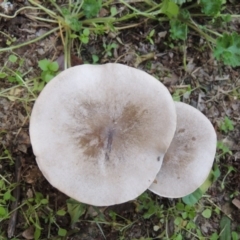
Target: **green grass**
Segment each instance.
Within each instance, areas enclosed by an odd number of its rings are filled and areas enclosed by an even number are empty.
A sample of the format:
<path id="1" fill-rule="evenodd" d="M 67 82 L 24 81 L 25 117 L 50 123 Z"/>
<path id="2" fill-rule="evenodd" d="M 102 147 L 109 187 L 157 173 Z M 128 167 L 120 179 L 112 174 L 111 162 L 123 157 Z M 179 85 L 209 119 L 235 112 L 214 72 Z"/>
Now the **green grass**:
<path id="1" fill-rule="evenodd" d="M 50 6 L 44 6 L 36 1 L 30 0 L 30 6 L 20 8 L 17 13 L 29 9 L 33 11 L 40 11 L 44 17 L 35 16 L 30 14 L 26 16 L 40 22 L 51 25 L 53 28 L 41 36 L 24 43 L 13 45 L 16 40 L 7 35 L 7 43 L 8 47 L 0 49 L 0 52 L 12 50 L 38 41 L 57 31 L 64 47 L 65 64 L 65 68 L 71 66 L 70 52 L 72 47 L 76 41 L 81 49 L 81 45 L 88 44 L 90 35 L 101 35 L 110 31 L 117 33 L 126 29 L 135 27 L 140 25 L 142 21 L 154 21 L 159 24 L 164 22 L 168 22 L 170 27 L 170 38 L 175 41 L 181 41 L 183 45 L 186 45 L 186 40 L 190 31 L 195 31 L 198 35 L 206 40 L 210 49 L 212 50 L 217 60 L 221 61 L 225 64 L 235 67 L 240 65 L 240 52 L 239 48 L 240 40 L 240 35 L 228 29 L 227 24 L 239 16 L 228 12 L 224 0 L 218 0 L 211 2 L 205 0 L 197 1 L 187 1 L 189 3 L 184 6 L 185 1 L 173 0 L 164 0 L 159 3 L 147 0 L 140 4 L 132 5 L 126 1 L 120 0 L 121 7 L 126 9 L 120 13 L 116 6 L 114 5 L 112 0 L 107 1 L 97 0 L 99 1 L 87 0 L 83 1 L 77 0 L 74 4 L 70 0 L 67 5 L 59 6 L 52 0 L 49 1 Z M 105 8 L 109 13 L 103 17 L 97 17 L 101 8 Z M 114 46 L 106 44 L 104 47 L 108 56 L 111 56 L 111 48 Z M 153 29 L 145 38 L 153 44 L 152 38 L 155 30 Z M 7 19 L 14 18 L 16 14 L 9 16 L 5 14 L 0 14 L 0 17 Z M 198 24 L 198 18 L 206 18 L 205 25 Z M 217 31 L 219 24 L 225 30 L 224 34 Z M 130 23 L 133 19 L 135 23 Z M 216 30 L 213 28 L 217 24 Z"/>

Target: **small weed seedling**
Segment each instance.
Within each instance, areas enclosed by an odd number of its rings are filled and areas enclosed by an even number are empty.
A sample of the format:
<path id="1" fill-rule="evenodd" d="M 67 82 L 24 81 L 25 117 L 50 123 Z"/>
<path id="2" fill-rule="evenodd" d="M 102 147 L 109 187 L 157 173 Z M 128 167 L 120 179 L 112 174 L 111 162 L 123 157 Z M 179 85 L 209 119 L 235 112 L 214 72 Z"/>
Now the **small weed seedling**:
<path id="1" fill-rule="evenodd" d="M 71 218 L 71 226 L 73 226 L 86 211 L 87 209 L 87 205 L 83 204 L 84 203 L 79 203 L 79 202 L 73 199 L 68 199 L 67 202 L 67 211 Z"/>
<path id="2" fill-rule="evenodd" d="M 136 211 L 138 212 L 142 212 L 142 217 L 145 219 L 149 219 L 151 216 L 156 215 L 159 219 L 163 218 L 163 206 L 162 206 L 158 203 L 153 200 L 148 193 L 147 191 L 140 196 L 139 195 L 138 200 L 136 203 Z"/>
<path id="3" fill-rule="evenodd" d="M 155 33 L 155 29 L 152 29 L 148 35 L 147 34 L 146 38 L 152 45 L 154 44 L 153 37 Z"/>
<path id="4" fill-rule="evenodd" d="M 158 2 L 148 0 L 146 5 L 138 4 L 132 4 L 127 1 L 120 0 L 118 4 L 120 8 L 111 5 L 111 1 L 97 0 L 99 1 L 87 0 L 83 1 L 77 0 L 73 4 L 70 0 L 67 5 L 59 5 L 53 0 L 49 1 L 52 6 L 53 10 L 45 7 L 38 2 L 33 0 L 29 0 L 30 5 L 17 9 L 18 13 L 27 9 L 29 10 L 41 12 L 38 16 L 27 13 L 25 17 L 47 24 L 51 24 L 50 30 L 37 38 L 21 44 L 0 49 L 0 52 L 12 50 L 38 41 L 46 37 L 55 32 L 58 32 L 64 48 L 65 68 L 70 66 L 70 58 L 71 48 L 76 40 L 84 44 L 88 44 L 90 34 L 97 35 L 101 35 L 110 31 L 117 32 L 129 28 L 135 27 L 147 21 L 153 21 L 156 23 L 169 22 L 170 30 L 170 38 L 174 41 L 186 41 L 188 34 L 190 30 L 194 31 L 203 39 L 205 39 L 208 46 L 212 51 L 214 56 L 218 61 L 222 61 L 225 65 L 229 65 L 235 67 L 240 65 L 240 36 L 237 32 L 228 31 L 227 24 L 235 18 L 239 17 L 239 15 L 233 15 L 223 13 L 225 7 L 226 1 L 221 0 L 211 1 L 203 0 L 199 1 L 185 0 L 165 0 Z M 98 17 L 99 12 L 103 7 L 107 10 L 108 14 L 103 17 Z M 111 56 L 112 45 L 103 46 L 108 56 Z M 148 41 L 153 44 L 154 29 L 147 36 Z M 215 23 L 218 23 L 218 29 L 225 30 L 224 34 L 214 30 Z M 12 16 L 0 13 L 0 17 L 11 20 Z M 137 21 L 137 19 L 144 19 L 140 23 L 130 24 L 131 20 Z M 199 23 L 198 18 L 205 21 L 203 26 Z M 10 44 L 16 40 L 7 37 Z M 126 11 L 120 11 L 121 8 Z M 187 2 L 187 5 L 182 5 Z M 0 34 L 5 34 L 1 31 Z"/>
<path id="5" fill-rule="evenodd" d="M 57 230 L 59 238 L 60 237 L 65 237 L 67 234 L 67 230 L 63 228 L 61 228 L 57 221 L 57 216 L 61 217 L 66 215 L 67 212 L 63 209 L 60 209 L 56 211 L 52 210 L 49 205 L 49 201 L 48 198 L 44 198 L 44 196 L 39 192 L 35 192 L 35 196 L 31 198 L 29 198 L 23 203 L 21 207 L 22 209 L 22 215 L 24 216 L 26 223 L 26 228 L 33 226 L 34 228 L 34 240 L 36 240 L 41 239 L 42 229 L 41 224 L 43 224 L 48 225 L 48 229 L 47 238 L 51 240 L 52 236 L 51 229 L 53 229 L 52 225 L 54 225 Z"/>
<path id="6" fill-rule="evenodd" d="M 24 81 L 23 79 L 31 70 L 31 68 L 28 72 L 22 73 L 22 71 L 23 59 L 13 54 L 11 54 L 10 56 L 9 54 L 8 60 L 0 70 L 0 79 L 6 79 L 8 82 L 21 85 L 23 86 L 24 85 Z M 15 70 L 12 70 L 13 66 L 12 68 L 13 65 Z"/>
<path id="7" fill-rule="evenodd" d="M 9 203 L 15 200 L 11 193 L 14 188 L 15 188 L 16 184 L 14 184 L 10 183 L 7 179 L 7 176 L 4 176 L 0 175 L 0 223 L 4 220 L 8 219 L 10 217 L 9 210 Z"/>
<path id="8" fill-rule="evenodd" d="M 56 62 L 51 62 L 51 61 L 47 59 L 43 59 L 42 61 L 41 59 L 38 63 L 39 66 L 42 71 L 41 75 L 41 79 L 44 83 L 48 83 L 53 77 L 55 77 L 59 68 L 58 63 Z"/>
<path id="9" fill-rule="evenodd" d="M 31 67 L 27 72 L 23 72 L 23 65 L 24 61 L 16 55 L 11 54 L 8 59 L 4 66 L 0 70 L 0 79 L 4 79 L 14 85 L 12 88 L 7 89 L 0 93 L 0 96 L 5 97 L 11 100 L 15 100 L 17 99 L 26 101 L 30 101 L 32 100 L 25 97 L 23 100 L 15 96 L 11 96 L 10 92 L 15 88 L 19 88 L 19 93 L 21 88 L 25 88 L 30 96 L 32 96 L 35 100 L 36 96 L 35 93 L 40 92 L 43 88 L 53 77 L 57 75 L 59 67 L 57 62 L 52 62 L 49 60 L 45 59 L 38 61 L 38 65 L 41 70 L 41 76 L 30 80 L 27 78 L 27 74 L 32 71 Z M 13 65 L 15 70 L 11 70 Z"/>
<path id="10" fill-rule="evenodd" d="M 144 219 L 148 219 L 155 218 L 159 219 L 159 223 L 152 227 L 157 231 L 162 228 L 166 228 L 164 232 L 160 233 L 157 239 L 169 240 L 170 239 L 174 240 L 179 239 L 179 240 L 183 239 L 187 236 L 194 236 L 203 237 L 200 229 L 196 223 L 197 215 L 200 214 L 204 215 L 206 218 L 210 218 L 211 214 L 207 209 L 200 212 L 197 205 L 191 204 L 184 204 L 180 199 L 174 206 L 170 207 L 166 207 L 158 202 L 154 201 L 146 191 L 137 199 L 136 206 L 136 211 L 139 212 Z M 169 233 L 168 225 L 173 221 L 174 226 L 174 230 L 170 237 Z"/>
<path id="11" fill-rule="evenodd" d="M 2 152 L 0 156 L 0 161 L 3 160 L 8 160 L 9 164 L 9 165 L 13 165 L 14 163 L 13 159 L 9 150 L 4 147 L 3 146 Z"/>
<path id="12" fill-rule="evenodd" d="M 93 54 L 92 56 L 92 60 L 93 64 L 94 64 L 98 63 L 99 59 L 99 57 L 97 55 Z"/>
<path id="13" fill-rule="evenodd" d="M 42 72 L 41 71 L 41 76 L 42 77 L 33 79 L 33 86 L 32 91 L 35 92 L 40 92 L 46 84 L 47 83 L 54 77 L 57 75 L 59 67 L 57 62 L 51 62 L 51 61 L 47 59 L 43 59 L 38 62 L 38 65 Z"/>
<path id="14" fill-rule="evenodd" d="M 109 44 L 103 43 L 104 51 L 105 54 L 110 57 L 112 56 L 112 50 L 117 48 L 119 46 L 115 43 L 113 43 Z"/>
<path id="15" fill-rule="evenodd" d="M 219 141 L 217 143 L 217 148 L 220 152 L 221 153 L 217 155 L 216 158 L 218 161 L 221 157 L 225 158 L 226 156 L 226 155 L 230 154 L 228 155 L 232 155 L 232 152 L 226 144 L 223 143 L 225 142 Z"/>
<path id="16" fill-rule="evenodd" d="M 230 131 L 234 130 L 234 126 L 232 121 L 226 116 L 225 117 L 223 122 L 221 122 L 220 126 L 220 130 L 224 132 L 224 133 L 228 133 Z"/>
<path id="17" fill-rule="evenodd" d="M 192 91 L 196 90 L 194 89 L 192 89 L 190 85 L 185 85 L 183 86 L 176 86 L 175 90 L 172 96 L 172 97 L 174 101 L 179 101 L 177 102 L 181 101 L 182 96 L 184 98 L 189 98 Z"/>
<path id="18" fill-rule="evenodd" d="M 32 101 L 32 97 L 34 100 L 36 97 L 32 90 L 32 80 L 28 80 L 28 73 L 29 75 L 32 71 L 32 67 L 27 71 L 24 70 L 24 61 L 22 58 L 15 54 L 11 54 L 8 58 L 8 62 L 7 60 L 4 65 L 0 70 L 0 80 L 2 79 L 9 83 L 11 83 L 11 87 L 1 90 L 0 95 L 0 97 L 4 97 L 9 99 L 11 101 L 19 100 L 25 102 Z M 19 97 L 23 91 L 23 90 L 27 90 L 27 94 L 23 97 Z"/>
<path id="19" fill-rule="evenodd" d="M 236 172 L 236 170 L 233 166 L 229 165 L 226 166 L 227 170 L 227 171 L 221 183 L 221 188 L 224 189 L 225 187 L 225 181 L 228 175 L 232 172 Z"/>

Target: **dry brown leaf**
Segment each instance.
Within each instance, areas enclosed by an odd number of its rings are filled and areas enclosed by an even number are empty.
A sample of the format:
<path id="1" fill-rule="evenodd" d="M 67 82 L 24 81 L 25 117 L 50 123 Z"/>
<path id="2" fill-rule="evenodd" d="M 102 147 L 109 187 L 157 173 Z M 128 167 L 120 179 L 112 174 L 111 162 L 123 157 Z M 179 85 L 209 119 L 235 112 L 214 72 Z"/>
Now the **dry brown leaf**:
<path id="1" fill-rule="evenodd" d="M 238 199 L 234 198 L 232 201 L 233 204 L 239 209 L 240 209 L 240 201 Z"/>
<path id="2" fill-rule="evenodd" d="M 24 90 L 23 88 L 19 87 L 15 88 L 10 89 L 9 93 L 7 97 L 10 101 L 15 101 L 18 99 L 16 98 L 20 96 L 20 95 Z"/>
<path id="3" fill-rule="evenodd" d="M 194 71 L 196 64 L 194 62 L 194 58 L 191 58 L 191 60 L 190 58 L 186 67 L 186 72 L 191 73 Z"/>
<path id="4" fill-rule="evenodd" d="M 19 134 L 17 139 L 19 144 L 26 144 L 24 145 L 30 146 L 30 138 L 28 132 L 26 132 L 23 130 L 21 130 Z"/>
<path id="5" fill-rule="evenodd" d="M 25 230 L 22 234 L 22 235 L 24 238 L 29 240 L 34 239 L 34 228 L 35 227 L 31 226 Z"/>
<path id="6" fill-rule="evenodd" d="M 99 17 L 104 17 L 108 15 L 109 13 L 109 11 L 105 8 L 101 8 L 99 12 Z"/>
<path id="7" fill-rule="evenodd" d="M 224 204 L 223 205 L 221 208 L 224 214 L 229 215 L 232 213 L 233 209 L 231 206 L 232 205 L 228 202 L 227 202 Z"/>
<path id="8" fill-rule="evenodd" d="M 30 184 L 34 184 L 38 179 L 38 178 L 42 176 L 42 174 L 37 166 L 31 166 L 31 168 L 30 166 L 24 174 L 23 177 L 24 181 Z"/>
<path id="9" fill-rule="evenodd" d="M 27 153 L 27 149 L 26 145 L 20 144 L 19 144 L 17 148 L 18 150 L 24 153 Z"/>
<path id="10" fill-rule="evenodd" d="M 32 189 L 29 188 L 26 193 L 27 197 L 29 198 L 33 198 L 33 193 Z"/>

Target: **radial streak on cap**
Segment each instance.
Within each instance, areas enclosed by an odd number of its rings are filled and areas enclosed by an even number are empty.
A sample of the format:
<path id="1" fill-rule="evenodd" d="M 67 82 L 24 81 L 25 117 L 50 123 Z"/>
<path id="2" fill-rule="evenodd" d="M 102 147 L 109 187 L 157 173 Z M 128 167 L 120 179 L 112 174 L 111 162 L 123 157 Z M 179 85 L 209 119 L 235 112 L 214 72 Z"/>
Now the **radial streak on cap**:
<path id="1" fill-rule="evenodd" d="M 113 205 L 134 199 L 147 189 L 155 178 L 161 166 L 163 157 L 173 137 L 176 126 L 176 111 L 171 96 L 163 84 L 145 72 L 119 64 L 106 64 L 104 65 L 82 65 L 71 68 L 61 73 L 48 83 L 36 101 L 32 113 L 30 123 L 30 135 L 34 153 L 39 167 L 50 183 L 64 193 L 77 200 L 86 203 L 99 206 Z"/>
<path id="2" fill-rule="evenodd" d="M 189 105 L 179 102 L 175 102 L 177 114 L 177 128 L 172 142 L 164 157 L 162 166 L 155 180 L 149 189 L 153 192 L 163 197 L 176 198 L 182 197 L 187 195 L 194 191 L 203 184 L 211 170 L 216 151 L 216 133 L 210 121 L 200 111 Z"/>

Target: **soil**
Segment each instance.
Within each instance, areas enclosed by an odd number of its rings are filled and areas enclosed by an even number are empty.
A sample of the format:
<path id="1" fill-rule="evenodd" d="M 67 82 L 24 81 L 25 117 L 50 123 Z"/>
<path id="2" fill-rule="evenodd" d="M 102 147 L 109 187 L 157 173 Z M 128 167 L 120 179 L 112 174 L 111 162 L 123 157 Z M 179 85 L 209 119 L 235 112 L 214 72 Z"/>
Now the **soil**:
<path id="1" fill-rule="evenodd" d="M 237 200 L 240 200 L 240 105 L 239 97 L 240 77 L 240 68 L 232 68 L 224 65 L 214 59 L 206 41 L 191 31 L 186 44 L 186 54 L 187 64 L 185 70 L 183 64 L 183 53 L 181 44 L 170 40 L 167 23 L 158 24 L 151 22 L 145 22 L 137 27 L 125 30 L 115 34 L 111 32 L 96 36 L 92 35 L 88 44 L 82 46 L 81 51 L 78 51 L 77 46 L 73 46 L 72 55 L 72 65 L 76 65 L 91 62 L 93 53 L 99 57 L 100 63 L 113 62 L 118 62 L 141 69 L 158 78 L 169 90 L 172 95 L 182 89 L 179 96 L 180 100 L 195 107 L 205 114 L 211 121 L 218 135 L 218 141 L 223 141 L 232 152 L 216 159 L 216 165 L 220 167 L 221 176 L 213 184 L 207 192 L 207 197 L 201 200 L 202 206 L 218 206 L 220 213 L 214 214 L 208 219 L 199 216 L 196 222 L 202 231 L 203 236 L 206 240 L 215 232 L 220 232 L 220 221 L 224 215 L 230 217 L 232 230 L 240 233 L 240 205 Z M 54 214 L 54 221 L 62 228 L 68 231 L 67 237 L 58 237 L 58 226 L 43 218 L 61 209 L 66 209 L 66 201 L 68 197 L 51 186 L 43 176 L 37 165 L 33 154 L 29 137 L 29 118 L 35 97 L 30 94 L 24 86 L 14 84 L 5 79 L 0 79 L 0 179 L 4 177 L 12 184 L 10 188 L 15 189 L 12 193 L 17 201 L 18 213 L 15 224 L 9 219 L 0 219 L 0 239 L 29 239 L 33 239 L 34 226 L 33 222 L 39 219 L 41 227 L 41 235 L 39 239 L 51 239 L 94 240 L 137 239 L 162 239 L 161 234 L 165 229 L 165 225 L 159 222 L 159 218 L 154 215 L 146 220 L 143 216 L 143 211 L 137 211 L 138 200 L 105 208 L 95 208 L 88 205 L 85 212 L 76 223 L 72 225 L 70 215 L 58 216 Z M 20 68 L 21 73 L 27 73 L 24 77 L 28 79 L 39 78 L 41 71 L 38 66 L 38 61 L 44 59 L 57 60 L 62 68 L 63 49 L 61 41 L 57 34 L 53 34 L 43 39 L 13 51 L 1 52 L 0 65 L 1 69 L 8 61 L 8 57 L 14 53 L 24 60 Z M 9 20 L 0 17 L 0 31 L 16 38 L 13 44 L 22 43 L 45 33 L 51 26 L 42 26 L 28 18 L 24 12 Z M 48 206 L 35 211 L 39 217 L 31 215 L 29 205 L 20 205 L 30 198 L 35 199 L 38 192 L 48 200 Z M 168 199 L 156 196 L 148 192 L 152 199 L 165 209 L 172 209 L 177 203 L 179 199 Z M 226 116 L 233 121 L 234 129 L 226 133 L 220 130 L 220 125 Z M 112 56 L 108 56 L 104 50 L 103 43 L 117 43 L 118 47 L 112 50 Z M 174 218 L 167 218 L 169 236 L 173 235 L 174 229 Z M 14 8 L 8 14 L 10 15 L 25 4 L 24 1 L 19 0 L 14 2 Z M 145 38 L 154 27 L 156 33 L 153 38 L 154 44 L 152 44 Z M 6 37 L 0 33 L 0 48 L 6 47 Z M 239 22 L 235 21 L 231 27 L 239 31 L 240 26 Z M 8 67 L 19 69 L 19 65 L 14 63 L 8 63 Z M 117 216 L 115 221 L 108 215 L 112 212 L 116 212 Z M 201 239 L 190 235 L 185 235 L 185 239 Z M 96 217 L 101 221 L 106 220 L 107 224 L 96 223 Z M 226 176 L 229 166 L 235 169 Z M 186 93 L 186 88 L 191 85 L 191 93 Z M 0 201 L 4 190 L 0 188 Z M 13 224 L 14 228 L 9 235 L 9 229 Z M 12 210 L 17 207 L 8 206 Z M 217 155 L 222 154 L 219 149 Z M 32 206 L 38 205 L 36 201 Z"/>

